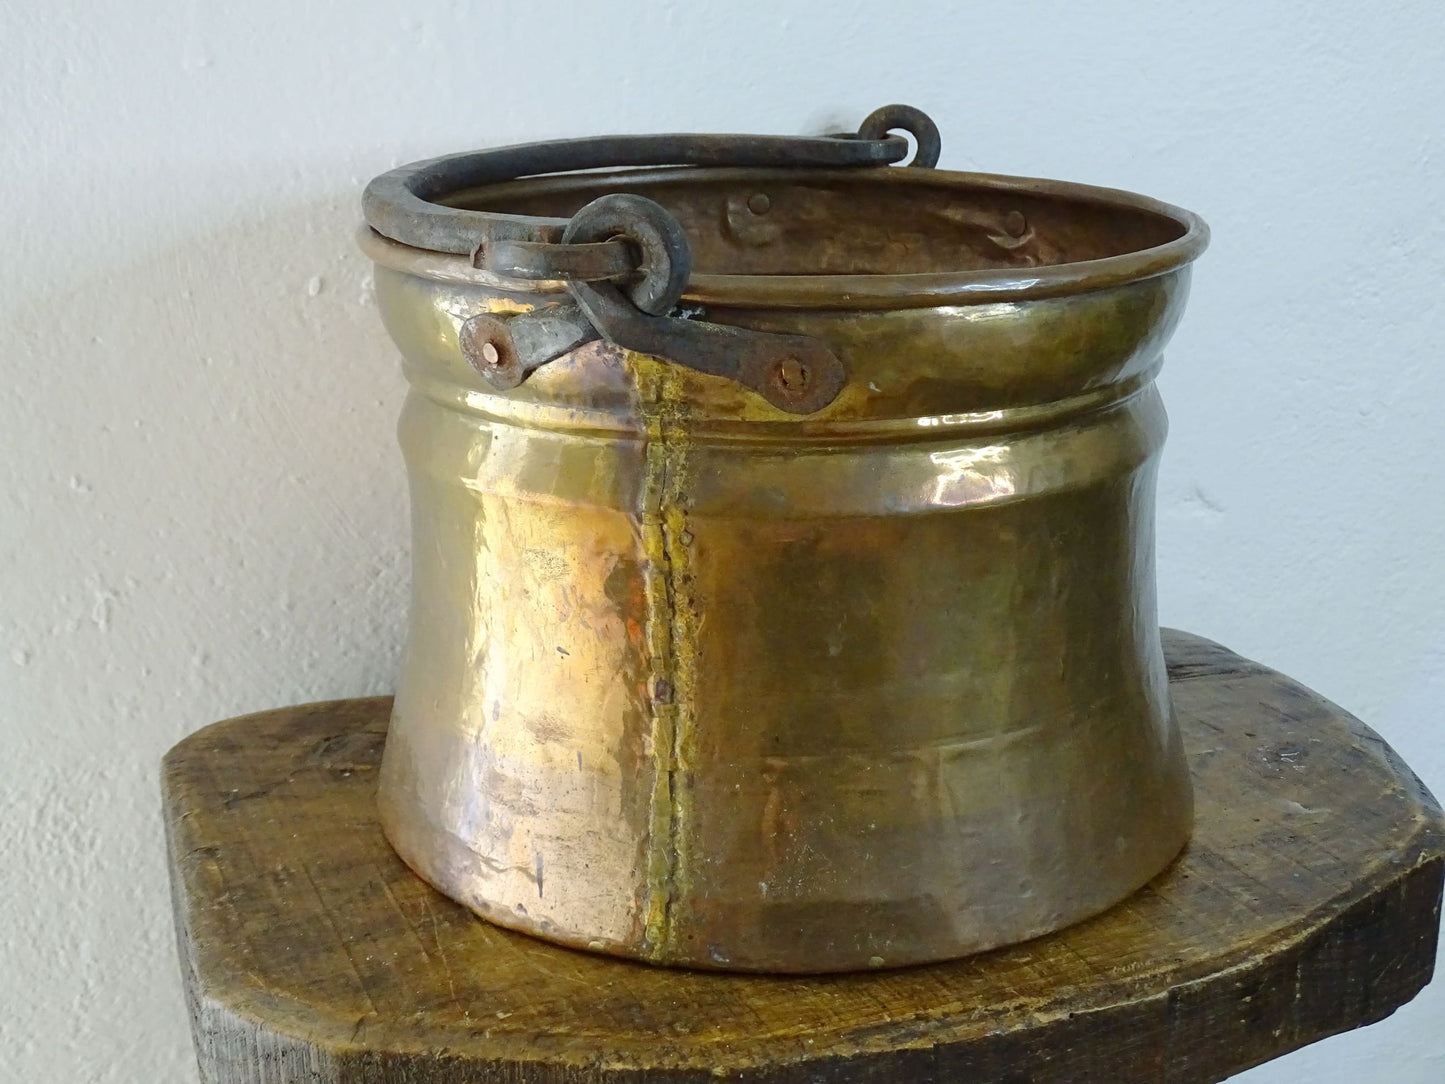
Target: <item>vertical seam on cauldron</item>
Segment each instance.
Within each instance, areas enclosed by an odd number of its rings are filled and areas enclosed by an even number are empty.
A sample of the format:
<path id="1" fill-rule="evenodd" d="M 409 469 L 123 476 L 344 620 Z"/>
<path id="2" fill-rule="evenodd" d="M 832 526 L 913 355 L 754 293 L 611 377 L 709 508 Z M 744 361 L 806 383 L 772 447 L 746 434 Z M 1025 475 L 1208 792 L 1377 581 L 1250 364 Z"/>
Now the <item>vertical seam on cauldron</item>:
<path id="1" fill-rule="evenodd" d="M 662 961 L 676 955 L 673 909 L 685 865 L 681 852 L 686 815 L 678 779 L 691 720 L 694 636 L 696 624 L 687 569 L 685 478 L 688 437 L 679 397 L 680 379 L 672 365 L 632 353 L 628 360 L 637 380 L 640 408 L 646 425 L 640 527 L 643 550 L 650 678 L 652 787 L 646 874 L 648 892 L 643 949 L 648 957 Z"/>

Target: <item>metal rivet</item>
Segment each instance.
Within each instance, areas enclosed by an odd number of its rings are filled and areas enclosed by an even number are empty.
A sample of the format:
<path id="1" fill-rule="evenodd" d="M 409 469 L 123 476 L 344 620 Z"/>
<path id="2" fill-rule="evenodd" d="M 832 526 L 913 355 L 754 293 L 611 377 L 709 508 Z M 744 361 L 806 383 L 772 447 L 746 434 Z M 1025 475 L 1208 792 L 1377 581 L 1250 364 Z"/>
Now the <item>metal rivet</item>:
<path id="1" fill-rule="evenodd" d="M 790 356 L 782 359 L 777 365 L 776 376 L 780 384 L 789 391 L 797 391 L 803 388 L 808 380 L 808 371 L 806 366 L 796 358 Z"/>
<path id="2" fill-rule="evenodd" d="M 762 215 L 767 213 L 771 208 L 771 201 L 770 197 L 763 193 L 756 193 L 749 197 L 747 204 L 749 210 L 756 215 Z"/>
<path id="3" fill-rule="evenodd" d="M 500 353 L 494 342 L 488 341 L 483 344 L 480 351 L 483 360 L 490 366 L 496 367 L 500 361 Z"/>

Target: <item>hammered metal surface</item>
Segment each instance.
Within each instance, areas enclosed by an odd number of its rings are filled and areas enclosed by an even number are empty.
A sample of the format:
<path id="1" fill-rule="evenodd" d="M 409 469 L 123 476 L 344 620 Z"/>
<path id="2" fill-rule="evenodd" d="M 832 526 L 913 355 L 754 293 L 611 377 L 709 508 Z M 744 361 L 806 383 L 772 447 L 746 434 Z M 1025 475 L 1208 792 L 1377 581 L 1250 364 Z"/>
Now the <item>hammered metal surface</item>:
<path id="1" fill-rule="evenodd" d="M 816 415 L 792 417 L 732 382 L 593 341 L 501 392 L 477 377 L 457 346 L 460 326 L 478 312 L 516 312 L 565 300 L 559 284 L 510 282 L 450 258 L 367 236 L 381 310 L 413 385 L 399 428 L 413 491 L 414 579 L 411 635 L 380 780 L 381 823 L 401 856 L 438 888 L 494 921 L 579 947 L 693 967 L 802 972 L 893 966 L 957 956 L 1053 930 L 1108 907 L 1160 871 L 1189 834 L 1190 788 L 1168 696 L 1154 603 L 1153 480 L 1167 423 L 1152 378 L 1185 302 L 1189 261 L 1204 247 L 1204 226 L 1188 214 L 1119 193 L 940 172 L 661 171 L 518 183 L 466 198 L 527 213 L 565 215 L 598 193 L 622 187 L 659 200 L 688 227 L 706 320 L 823 340 L 848 371 L 843 393 Z"/>

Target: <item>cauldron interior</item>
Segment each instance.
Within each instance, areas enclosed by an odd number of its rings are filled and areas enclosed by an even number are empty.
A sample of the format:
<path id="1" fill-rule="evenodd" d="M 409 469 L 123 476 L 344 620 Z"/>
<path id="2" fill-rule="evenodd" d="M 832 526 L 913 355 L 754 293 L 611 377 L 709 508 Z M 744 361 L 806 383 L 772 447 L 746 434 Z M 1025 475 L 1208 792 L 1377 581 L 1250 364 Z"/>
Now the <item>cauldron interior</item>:
<path id="1" fill-rule="evenodd" d="M 1092 261 L 1158 247 L 1186 235 L 1187 224 L 1142 205 L 1138 197 L 1097 189 L 1097 199 L 1080 195 L 1081 188 L 1046 182 L 925 170 L 883 169 L 845 171 L 669 168 L 579 173 L 535 178 L 452 193 L 444 202 L 459 208 L 567 218 L 599 195 L 623 190 L 659 201 L 683 224 L 691 240 L 696 273 L 729 275 L 898 275 L 1017 269 Z"/>

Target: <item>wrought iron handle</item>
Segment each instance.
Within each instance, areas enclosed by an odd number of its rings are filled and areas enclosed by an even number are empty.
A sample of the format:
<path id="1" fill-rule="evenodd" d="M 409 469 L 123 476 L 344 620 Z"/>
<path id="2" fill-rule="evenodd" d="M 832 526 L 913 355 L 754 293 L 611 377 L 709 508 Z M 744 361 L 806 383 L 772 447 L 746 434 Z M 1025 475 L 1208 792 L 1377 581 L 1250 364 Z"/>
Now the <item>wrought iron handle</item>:
<path id="1" fill-rule="evenodd" d="M 649 166 L 867 167 L 895 164 L 907 154 L 907 141 L 889 133 L 900 129 L 914 136 L 917 146 L 911 166 L 934 167 L 941 147 L 937 126 L 918 109 L 894 104 L 871 113 L 857 133 L 818 137 L 673 135 L 595 138 L 523 145 L 436 159 L 395 170 L 370 182 L 362 199 L 367 221 L 377 232 L 414 247 L 472 256 L 473 265 L 512 278 L 565 281 L 572 301 L 512 316 L 477 314 L 464 322 L 459 341 L 470 364 L 496 388 L 515 387 L 542 365 L 599 336 L 624 348 L 662 357 L 693 369 L 735 379 L 787 412 L 805 414 L 823 408 L 837 396 L 847 379 L 841 363 L 826 345 L 812 337 L 761 332 L 670 316 L 685 290 L 692 266 L 687 236 L 674 217 L 654 201 L 631 194 L 607 194 L 593 201 L 569 220 L 454 208 L 434 201 L 449 193 L 526 176 L 606 167 Z"/>

